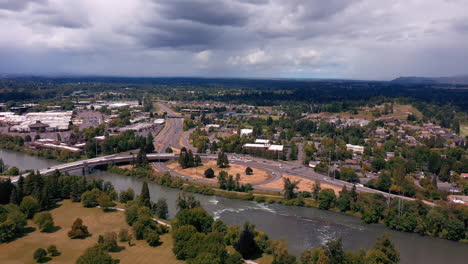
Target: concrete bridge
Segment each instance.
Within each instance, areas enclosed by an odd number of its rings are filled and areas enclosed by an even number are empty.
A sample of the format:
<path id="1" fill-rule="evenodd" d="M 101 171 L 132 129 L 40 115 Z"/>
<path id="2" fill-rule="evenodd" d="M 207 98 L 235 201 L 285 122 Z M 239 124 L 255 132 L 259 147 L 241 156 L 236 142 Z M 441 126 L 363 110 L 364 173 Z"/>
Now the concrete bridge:
<path id="1" fill-rule="evenodd" d="M 47 168 L 39 171 L 41 175 L 46 176 L 52 174 L 55 170 L 59 170 L 61 172 L 66 172 L 84 168 L 85 169 L 90 168 L 101 165 L 115 164 L 124 163 L 130 163 L 135 159 L 137 154 L 129 155 L 121 155 L 116 154 L 112 155 L 83 160 L 62 164 Z M 178 154 L 168 153 L 152 153 L 147 155 L 147 159 L 150 161 L 165 161 L 179 157 Z M 20 176 L 11 178 L 12 183 L 16 183 Z"/>

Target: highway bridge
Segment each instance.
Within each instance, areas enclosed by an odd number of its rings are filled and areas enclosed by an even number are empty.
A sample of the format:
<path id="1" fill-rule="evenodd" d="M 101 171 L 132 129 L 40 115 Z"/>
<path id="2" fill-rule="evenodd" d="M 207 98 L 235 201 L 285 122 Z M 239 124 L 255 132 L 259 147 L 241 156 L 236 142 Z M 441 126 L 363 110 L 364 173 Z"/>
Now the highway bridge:
<path id="1" fill-rule="evenodd" d="M 115 154 L 111 155 L 73 162 L 58 165 L 44 169 L 40 170 L 41 175 L 47 176 L 58 170 L 61 172 L 66 172 L 84 168 L 85 169 L 95 167 L 101 165 L 128 163 L 132 162 L 136 157 L 137 154 L 129 155 L 121 155 Z M 168 153 L 152 153 L 147 155 L 148 161 L 165 161 L 179 157 L 178 154 Z M 19 177 L 15 177 L 11 179 L 13 183 L 18 181 Z"/>

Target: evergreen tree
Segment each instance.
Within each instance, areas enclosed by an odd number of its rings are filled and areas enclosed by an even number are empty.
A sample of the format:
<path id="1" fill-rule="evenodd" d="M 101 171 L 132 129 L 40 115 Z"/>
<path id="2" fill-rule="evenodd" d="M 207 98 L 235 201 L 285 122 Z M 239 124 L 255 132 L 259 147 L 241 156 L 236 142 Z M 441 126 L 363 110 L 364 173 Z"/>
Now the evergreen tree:
<path id="1" fill-rule="evenodd" d="M 151 206 L 150 194 L 149 190 L 148 185 L 145 181 L 142 186 L 142 188 L 141 193 L 139 198 L 140 200 L 140 204 L 143 206 L 150 208 Z"/>
<path id="2" fill-rule="evenodd" d="M 154 141 L 153 143 L 154 139 L 152 133 L 148 133 L 147 137 L 146 138 L 146 144 L 145 149 L 146 153 L 151 153 L 155 152 Z"/>
<path id="3" fill-rule="evenodd" d="M 258 246 L 255 240 L 254 230 L 255 226 L 254 225 L 249 223 L 250 222 L 245 222 L 244 224 L 244 228 L 240 236 L 238 241 L 234 244 L 234 248 L 241 254 L 244 259 L 250 259 L 255 256 L 258 252 Z"/>
<path id="4" fill-rule="evenodd" d="M 223 171 L 220 171 L 218 177 L 218 182 L 219 188 L 224 190 L 225 189 L 227 188 L 227 178 L 228 176 L 227 172 Z"/>

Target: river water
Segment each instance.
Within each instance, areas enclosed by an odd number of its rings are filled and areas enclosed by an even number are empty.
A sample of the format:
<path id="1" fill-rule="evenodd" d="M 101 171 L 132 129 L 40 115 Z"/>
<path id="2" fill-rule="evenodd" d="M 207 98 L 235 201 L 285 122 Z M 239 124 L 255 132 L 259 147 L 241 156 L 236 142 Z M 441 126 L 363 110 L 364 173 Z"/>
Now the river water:
<path id="1" fill-rule="evenodd" d="M 401 263 L 406 264 L 422 263 L 427 264 L 450 263 L 468 263 L 468 245 L 436 238 L 420 236 L 421 235 L 394 231 L 380 224 L 363 224 L 360 219 L 342 214 L 318 209 L 272 204 L 261 204 L 248 201 L 232 200 L 221 197 L 196 195 L 197 199 L 201 201 L 203 207 L 216 218 L 220 218 L 227 224 L 236 224 L 240 225 L 245 221 L 249 221 L 255 224 L 258 229 L 264 231 L 273 239 L 285 238 L 289 246 L 290 252 L 298 255 L 306 249 L 317 247 L 332 239 L 342 237 L 345 250 L 356 250 L 360 248 L 368 249 L 374 244 L 377 237 L 385 232 L 389 232 L 395 244 L 401 255 Z M 59 163 L 55 161 L 47 160 L 21 153 L 10 151 L 0 150 L 0 156 L 9 166 L 16 166 L 22 170 L 29 169 L 43 169 Z M 103 172 L 97 172 L 88 176 L 112 182 L 117 190 L 122 190 L 131 187 L 139 194 L 142 185 L 142 181 L 133 177 L 129 177 Z M 175 203 L 179 190 L 169 188 L 155 184 L 149 183 L 150 194 L 153 201 L 163 198 L 167 199 L 171 218 L 176 213 Z"/>

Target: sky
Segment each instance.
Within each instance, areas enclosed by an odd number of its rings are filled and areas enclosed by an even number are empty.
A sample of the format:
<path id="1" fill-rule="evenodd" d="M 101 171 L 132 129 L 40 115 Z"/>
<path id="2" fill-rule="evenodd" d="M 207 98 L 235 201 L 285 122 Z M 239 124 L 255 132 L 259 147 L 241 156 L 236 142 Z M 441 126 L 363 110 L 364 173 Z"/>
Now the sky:
<path id="1" fill-rule="evenodd" d="M 423 76 L 432 77 L 468 74 L 468 0 L 0 0 L 0 74 L 68 75 L 149 76 L 249 77 L 260 78 L 330 78 L 388 80 L 401 76 Z"/>

